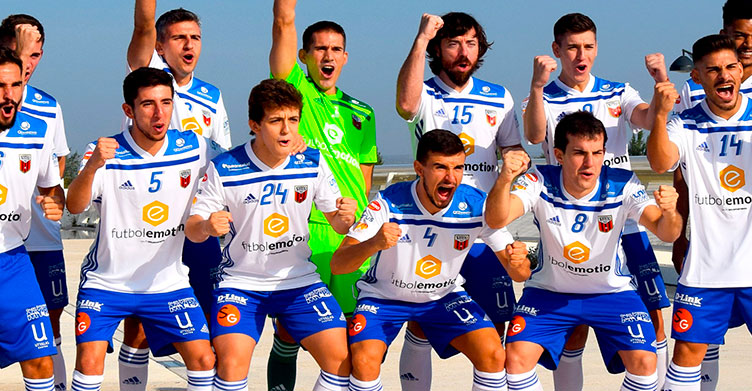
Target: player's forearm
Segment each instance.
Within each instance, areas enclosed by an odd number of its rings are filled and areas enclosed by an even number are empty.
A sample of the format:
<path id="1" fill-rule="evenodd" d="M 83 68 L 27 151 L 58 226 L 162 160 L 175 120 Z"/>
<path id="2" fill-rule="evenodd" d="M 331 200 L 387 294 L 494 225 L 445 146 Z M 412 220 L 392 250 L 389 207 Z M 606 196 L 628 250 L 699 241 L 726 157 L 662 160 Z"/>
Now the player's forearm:
<path id="1" fill-rule="evenodd" d="M 514 218 L 510 218 L 511 205 L 511 181 L 506 180 L 501 177 L 499 177 L 489 193 L 486 205 L 486 222 L 489 227 L 495 229 L 503 228 L 511 222 Z"/>
<path id="2" fill-rule="evenodd" d="M 658 238 L 665 242 L 670 243 L 674 242 L 680 235 L 682 231 L 682 217 L 675 209 L 669 212 L 663 211 L 661 218 L 658 220 L 655 233 Z"/>
<path id="3" fill-rule="evenodd" d="M 186 220 L 185 231 L 186 238 L 195 243 L 199 243 L 203 242 L 209 238 L 210 236 L 205 228 L 205 224 L 208 222 L 199 215 L 192 215 Z"/>
<path id="4" fill-rule="evenodd" d="M 296 0 L 275 0 L 273 8 L 272 47 L 270 54 L 270 69 L 273 77 L 282 79 L 286 78 L 294 67 L 296 61 L 297 45 L 297 34 L 295 26 L 295 12 Z"/>
<path id="5" fill-rule="evenodd" d="M 669 139 L 666 127 L 667 118 L 667 114 L 663 114 L 659 113 L 656 117 L 646 143 L 647 151 L 647 157 L 652 170 L 658 173 L 663 173 L 672 168 L 679 158 L 677 148 Z"/>
<path id="6" fill-rule="evenodd" d="M 364 178 L 365 186 L 365 195 L 367 199 L 369 196 L 372 184 L 372 179 L 374 164 L 360 164 L 360 168 Z"/>
<path id="7" fill-rule="evenodd" d="M 402 66 L 399 73 L 397 83 L 397 89 L 396 108 L 399 115 L 404 119 L 408 120 L 413 118 L 417 112 L 420 104 L 420 100 L 424 76 L 425 58 L 425 53 L 429 40 L 424 37 L 419 33 L 415 39 L 409 54 Z"/>
<path id="8" fill-rule="evenodd" d="M 332 274 L 337 275 L 350 273 L 355 271 L 372 255 L 379 251 L 378 245 L 377 247 L 373 238 L 362 242 L 358 242 L 351 238 L 346 237 L 340 247 L 335 252 L 332 257 L 330 265 Z M 355 244 L 348 244 L 347 241 L 355 241 Z"/>
<path id="9" fill-rule="evenodd" d="M 62 179 L 64 176 L 65 166 L 66 158 L 65 156 L 61 156 L 57 158 L 60 176 Z"/>
<path id="10" fill-rule="evenodd" d="M 88 163 L 71 183 L 68 188 L 68 194 L 66 206 L 71 214 L 77 214 L 83 212 L 88 206 L 91 199 L 93 181 L 97 169 L 88 166 Z"/>
<path id="11" fill-rule="evenodd" d="M 134 70 L 141 67 L 148 66 L 154 49 L 157 36 L 155 25 L 156 4 L 156 0 L 136 0 L 134 12 L 134 27 L 131 40 L 127 52 L 127 58 L 129 67 Z"/>
<path id="12" fill-rule="evenodd" d="M 648 105 L 644 103 L 639 105 L 634 109 L 630 118 L 630 122 L 634 127 L 648 130 L 652 129 L 656 113 L 655 108 L 655 100 Z"/>
<path id="13" fill-rule="evenodd" d="M 530 143 L 535 144 L 541 143 L 545 140 L 546 132 L 546 120 L 543 101 L 543 88 L 532 87 L 529 96 L 527 106 L 523 115 L 523 122 L 524 136 Z"/>

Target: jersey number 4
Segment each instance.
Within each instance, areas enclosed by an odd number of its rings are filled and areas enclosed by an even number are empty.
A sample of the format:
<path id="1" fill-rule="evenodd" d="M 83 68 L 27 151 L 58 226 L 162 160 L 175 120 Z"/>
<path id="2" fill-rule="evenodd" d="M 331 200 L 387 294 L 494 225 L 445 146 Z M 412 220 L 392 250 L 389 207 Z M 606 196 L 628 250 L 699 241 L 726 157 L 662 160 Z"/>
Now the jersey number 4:
<path id="1" fill-rule="evenodd" d="M 737 140 L 735 135 L 732 134 L 729 140 L 729 135 L 724 135 L 721 139 L 722 146 L 719 156 L 727 156 L 727 150 L 730 146 L 735 149 L 735 155 L 740 155 L 744 141 L 742 140 Z"/>

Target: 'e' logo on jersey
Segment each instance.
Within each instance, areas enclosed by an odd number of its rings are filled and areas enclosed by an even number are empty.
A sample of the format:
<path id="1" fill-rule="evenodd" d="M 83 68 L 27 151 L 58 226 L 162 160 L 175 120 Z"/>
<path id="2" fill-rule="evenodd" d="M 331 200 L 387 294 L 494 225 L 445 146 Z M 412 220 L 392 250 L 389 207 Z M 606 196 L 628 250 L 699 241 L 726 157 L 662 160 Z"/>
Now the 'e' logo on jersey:
<path id="1" fill-rule="evenodd" d="M 7 198 L 8 190 L 6 186 L 0 185 L 0 205 L 4 204 L 6 202 Z"/>
<path id="2" fill-rule="evenodd" d="M 165 204 L 158 201 L 153 201 L 143 207 L 142 213 L 142 217 L 144 221 L 155 227 L 163 223 L 168 219 L 169 211 L 169 207 Z"/>
<path id="3" fill-rule="evenodd" d="M 326 124 L 323 130 L 326 137 L 331 144 L 341 144 L 344 134 L 344 133 L 337 125 L 331 124 Z"/>
<path id="4" fill-rule="evenodd" d="M 458 136 L 462 142 L 466 156 L 468 156 L 474 153 L 474 138 L 470 136 L 463 132 L 458 135 Z"/>
<path id="5" fill-rule="evenodd" d="M 676 310 L 673 316 L 672 320 L 673 326 L 673 330 L 679 333 L 685 332 L 689 330 L 692 326 L 693 322 L 693 318 L 690 312 L 687 309 L 681 308 Z"/>
<path id="6" fill-rule="evenodd" d="M 720 171 L 720 183 L 723 188 L 731 192 L 735 192 L 737 190 L 741 188 L 745 185 L 745 174 L 743 170 L 733 165 L 729 165 L 729 166 Z"/>
<path id="7" fill-rule="evenodd" d="M 273 213 L 273 214 L 266 218 L 263 224 L 264 234 L 277 238 L 287 232 L 289 228 L 289 219 L 285 216 L 277 213 Z"/>
<path id="8" fill-rule="evenodd" d="M 415 273 L 419 276 L 425 279 L 429 279 L 439 274 L 441 270 L 441 261 L 434 257 L 429 255 L 417 261 Z"/>
<path id="9" fill-rule="evenodd" d="M 589 259 L 589 255 L 590 249 L 586 246 L 578 241 L 576 241 L 564 247 L 563 252 L 563 256 L 568 260 L 573 263 L 578 264 L 586 261 Z"/>
<path id="10" fill-rule="evenodd" d="M 198 135 L 202 135 L 202 128 L 198 122 L 194 117 L 189 117 L 191 118 L 186 118 L 181 121 L 181 124 L 184 131 L 188 131 L 189 130 L 194 132 L 198 134 Z"/>

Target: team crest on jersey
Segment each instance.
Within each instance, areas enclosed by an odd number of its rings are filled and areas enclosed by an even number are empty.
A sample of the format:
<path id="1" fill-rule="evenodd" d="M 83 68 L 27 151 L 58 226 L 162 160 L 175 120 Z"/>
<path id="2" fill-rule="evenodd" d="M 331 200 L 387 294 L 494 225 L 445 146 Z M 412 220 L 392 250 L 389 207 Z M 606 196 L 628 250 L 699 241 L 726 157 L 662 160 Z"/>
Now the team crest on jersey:
<path id="1" fill-rule="evenodd" d="M 381 206 L 378 201 L 374 201 L 376 200 L 372 201 L 368 204 L 368 208 L 375 211 L 379 211 L 381 210 Z"/>
<path id="2" fill-rule="evenodd" d="M 362 120 L 356 114 L 352 114 L 352 121 L 353 125 L 356 129 L 361 130 L 362 126 Z"/>
<path id="3" fill-rule="evenodd" d="M 298 185 L 294 187 L 295 195 L 295 200 L 297 203 L 301 203 L 306 200 L 307 196 L 308 186 L 306 185 Z"/>
<path id="4" fill-rule="evenodd" d="M 622 113 L 622 109 L 618 98 L 613 99 L 609 100 L 606 103 L 607 108 L 610 115 L 615 118 L 619 118 L 620 117 Z"/>
<path id="5" fill-rule="evenodd" d="M 605 233 L 610 232 L 613 228 L 613 222 L 612 215 L 602 215 L 597 217 L 598 221 L 598 227 L 599 231 Z"/>
<path id="6" fill-rule="evenodd" d="M 19 160 L 20 170 L 22 173 L 26 173 L 30 170 L 31 166 L 31 155 L 29 154 L 23 154 L 19 155 Z"/>
<path id="7" fill-rule="evenodd" d="M 210 113 L 206 111 L 204 111 L 203 114 L 203 121 L 206 126 L 209 127 L 211 126 L 212 119 Z"/>
<path id="8" fill-rule="evenodd" d="M 183 170 L 179 172 L 180 179 L 180 183 L 181 187 L 186 188 L 190 183 L 191 175 L 191 171 L 192 170 L 188 169 L 187 170 Z"/>
<path id="9" fill-rule="evenodd" d="M 497 112 L 494 110 L 490 110 L 486 109 L 485 112 L 487 123 L 491 126 L 495 126 L 497 122 Z"/>
<path id="10" fill-rule="evenodd" d="M 454 237 L 454 242 L 453 246 L 455 250 L 461 251 L 467 248 L 469 244 L 469 240 L 470 236 L 469 234 L 455 234 Z"/>
<path id="11" fill-rule="evenodd" d="M 538 182 L 538 178 L 537 174 L 533 173 L 526 173 L 525 176 L 528 179 L 533 182 Z"/>

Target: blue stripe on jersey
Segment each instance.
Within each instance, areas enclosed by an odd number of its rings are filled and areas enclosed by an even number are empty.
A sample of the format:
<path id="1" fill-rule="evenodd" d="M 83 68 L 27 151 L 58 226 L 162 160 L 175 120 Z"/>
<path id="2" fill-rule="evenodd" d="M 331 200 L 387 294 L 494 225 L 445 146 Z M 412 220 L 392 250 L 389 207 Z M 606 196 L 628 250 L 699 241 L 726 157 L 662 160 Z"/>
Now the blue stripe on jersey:
<path id="1" fill-rule="evenodd" d="M 485 81 L 477 78 L 472 78 L 473 82 L 473 87 L 469 94 L 473 95 L 477 95 L 492 98 L 504 98 L 506 94 L 506 90 L 503 86 Z"/>
<path id="2" fill-rule="evenodd" d="M 695 130 L 700 133 L 707 134 L 713 133 L 734 132 L 739 132 L 752 131 L 752 125 L 740 126 L 731 126 L 709 127 L 699 127 L 695 124 L 690 124 L 684 123 L 683 127 L 690 130 Z"/>
<path id="3" fill-rule="evenodd" d="M 419 219 L 398 219 L 391 216 L 390 222 L 409 225 L 420 226 L 430 225 L 442 228 L 446 228 L 469 229 L 476 228 L 484 226 L 482 221 L 464 223 L 456 223 L 440 221 L 429 220 Z"/>
<path id="4" fill-rule="evenodd" d="M 54 113 L 35 110 L 28 108 L 28 106 L 22 106 L 22 108 L 20 111 L 28 114 L 43 117 L 52 118 L 56 118 L 56 114 Z"/>
<path id="5" fill-rule="evenodd" d="M 504 108 L 505 107 L 504 103 L 487 101 L 482 100 L 467 98 L 451 98 L 445 97 L 447 98 L 443 98 L 444 102 L 453 103 L 472 103 L 500 108 Z M 439 97 L 434 97 L 438 99 L 442 99 Z"/>
<path id="6" fill-rule="evenodd" d="M 242 180 L 221 182 L 223 186 L 228 187 L 239 186 L 254 183 L 268 181 L 274 181 L 289 180 L 305 178 L 314 178 L 318 176 L 318 172 L 313 172 L 309 173 L 292 174 L 280 175 L 269 175 L 250 178 Z"/>
<path id="7" fill-rule="evenodd" d="M 24 104 L 29 105 L 40 107 L 48 107 L 52 108 L 56 107 L 57 103 L 56 99 L 49 94 L 42 90 L 27 84 L 26 89 L 26 99 L 24 100 Z"/>
<path id="8" fill-rule="evenodd" d="M 621 91 L 616 91 L 608 95 L 593 96 L 587 97 L 574 97 L 559 101 L 547 99 L 545 95 L 544 96 L 545 101 L 550 104 L 554 104 L 561 105 L 570 103 L 575 102 L 585 102 L 609 99 L 616 96 L 619 96 L 624 92 L 620 90 Z"/>
<path id="9" fill-rule="evenodd" d="M 200 156 L 195 154 L 194 156 L 172 161 L 155 162 L 151 163 L 137 164 L 106 164 L 105 169 L 123 170 L 136 170 L 154 168 L 171 166 L 183 164 L 199 160 Z"/>
<path id="10" fill-rule="evenodd" d="M 599 212 L 607 209 L 611 209 L 616 208 L 622 205 L 621 201 L 610 203 L 605 204 L 597 206 L 585 206 L 581 205 L 569 204 L 558 201 L 556 201 L 543 192 L 541 192 L 540 197 L 544 200 L 550 203 L 555 207 L 574 210 L 585 211 Z"/>
<path id="11" fill-rule="evenodd" d="M 229 267 L 230 268 L 234 266 L 235 264 L 231 257 L 230 253 L 231 243 L 236 237 L 237 231 L 234 225 L 234 222 L 230 222 L 229 239 L 225 245 L 224 249 L 222 251 L 222 260 L 218 266 L 218 281 L 222 281 L 224 280 L 223 276 L 228 274 L 224 270 Z"/>
<path id="12" fill-rule="evenodd" d="M 201 101 L 191 96 L 184 93 L 176 92 L 176 95 L 181 98 L 186 99 L 199 104 L 205 107 L 210 110 L 213 114 L 216 114 L 216 109 L 213 108 L 204 102 Z"/>
<path id="13" fill-rule="evenodd" d="M 348 104 L 344 102 L 334 100 L 330 100 L 330 102 L 334 105 L 345 107 L 363 116 L 368 120 L 370 121 L 371 120 L 371 116 L 365 111 L 352 105 Z"/>
<path id="14" fill-rule="evenodd" d="M 0 148 L 21 149 L 41 149 L 43 148 L 43 144 L 37 143 L 16 143 L 4 142 L 0 142 Z"/>
<path id="15" fill-rule="evenodd" d="M 220 92 L 217 87 L 194 76 L 192 85 L 188 92 L 201 97 L 210 101 L 215 104 L 219 102 Z"/>
<path id="16" fill-rule="evenodd" d="M 97 224 L 97 235 L 95 241 L 90 250 L 88 254 L 86 255 L 81 267 L 79 290 L 81 289 L 87 280 L 87 272 L 95 270 L 99 267 L 98 266 L 97 254 L 101 232 L 101 224 Z"/>

